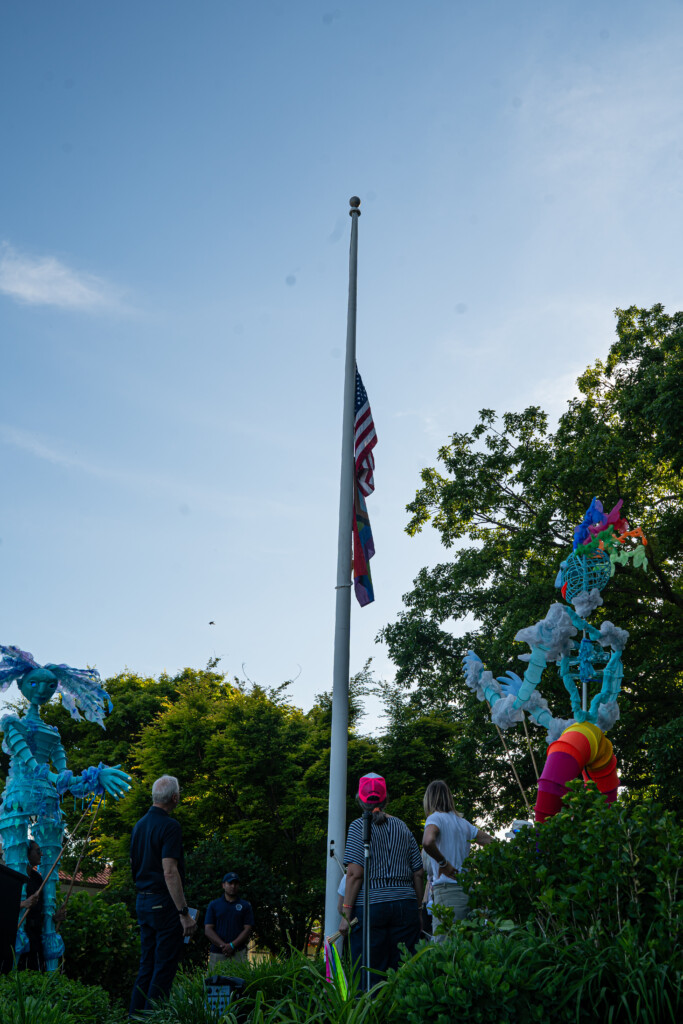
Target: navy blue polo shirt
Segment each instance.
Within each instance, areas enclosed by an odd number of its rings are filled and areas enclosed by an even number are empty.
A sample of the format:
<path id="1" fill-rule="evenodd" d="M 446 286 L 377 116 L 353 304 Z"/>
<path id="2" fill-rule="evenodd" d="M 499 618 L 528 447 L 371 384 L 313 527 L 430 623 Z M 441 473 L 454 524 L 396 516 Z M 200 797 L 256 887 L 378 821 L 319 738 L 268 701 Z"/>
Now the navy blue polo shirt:
<path id="1" fill-rule="evenodd" d="M 130 849 L 132 876 L 138 892 L 168 893 L 163 871 L 162 858 L 174 858 L 177 862 L 181 879 L 184 884 L 184 862 L 181 825 L 160 807 L 152 806 L 147 813 L 135 825 L 132 832 Z"/>
<path id="2" fill-rule="evenodd" d="M 241 933 L 245 926 L 249 925 L 254 926 L 254 918 L 252 906 L 249 901 L 239 897 L 233 902 L 229 902 L 224 896 L 212 901 L 207 908 L 204 925 L 211 925 L 224 942 L 231 942 Z M 212 944 L 211 953 L 221 953 L 220 949 Z"/>

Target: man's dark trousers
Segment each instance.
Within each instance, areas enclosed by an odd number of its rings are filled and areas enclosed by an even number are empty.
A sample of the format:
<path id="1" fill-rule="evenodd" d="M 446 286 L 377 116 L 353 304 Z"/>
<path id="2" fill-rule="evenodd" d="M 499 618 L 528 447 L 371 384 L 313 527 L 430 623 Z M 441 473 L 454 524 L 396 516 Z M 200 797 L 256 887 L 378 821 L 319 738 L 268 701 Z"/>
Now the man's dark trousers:
<path id="1" fill-rule="evenodd" d="M 129 1011 L 130 1015 L 151 1008 L 151 1001 L 166 996 L 170 991 L 183 947 L 183 932 L 178 912 L 169 894 L 142 893 L 137 895 L 136 908 L 141 938 L 141 950 L 140 967 L 133 991 Z"/>

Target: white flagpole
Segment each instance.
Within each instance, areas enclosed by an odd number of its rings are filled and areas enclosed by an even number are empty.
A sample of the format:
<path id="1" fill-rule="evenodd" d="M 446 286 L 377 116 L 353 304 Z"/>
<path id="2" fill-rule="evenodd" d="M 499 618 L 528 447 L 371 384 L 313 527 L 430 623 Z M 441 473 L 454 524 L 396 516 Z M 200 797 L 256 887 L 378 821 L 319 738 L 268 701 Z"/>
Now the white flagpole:
<path id="1" fill-rule="evenodd" d="M 349 265 L 349 287 L 342 440 L 335 629 L 328 821 L 328 846 L 324 932 L 328 936 L 337 931 L 339 919 L 337 908 L 337 891 L 342 873 L 339 863 L 343 858 L 346 836 L 346 809 L 350 640 L 352 540 L 353 516 L 355 387 L 358 220 L 360 214 L 360 199 L 350 198 L 351 233 Z"/>

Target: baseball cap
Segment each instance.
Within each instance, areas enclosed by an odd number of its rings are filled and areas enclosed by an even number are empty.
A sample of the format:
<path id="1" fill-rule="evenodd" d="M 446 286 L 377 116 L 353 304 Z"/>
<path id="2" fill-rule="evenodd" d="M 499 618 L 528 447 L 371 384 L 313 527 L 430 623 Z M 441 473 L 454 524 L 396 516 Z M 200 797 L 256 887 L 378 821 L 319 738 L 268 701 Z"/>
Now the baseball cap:
<path id="1" fill-rule="evenodd" d="M 378 804 L 387 799 L 387 793 L 386 784 L 384 778 L 374 773 L 368 773 L 359 779 L 358 796 L 362 803 L 370 805 Z"/>
<path id="2" fill-rule="evenodd" d="M 223 877 L 222 882 L 225 883 L 235 882 L 239 882 L 239 875 L 235 872 L 227 872 Z"/>

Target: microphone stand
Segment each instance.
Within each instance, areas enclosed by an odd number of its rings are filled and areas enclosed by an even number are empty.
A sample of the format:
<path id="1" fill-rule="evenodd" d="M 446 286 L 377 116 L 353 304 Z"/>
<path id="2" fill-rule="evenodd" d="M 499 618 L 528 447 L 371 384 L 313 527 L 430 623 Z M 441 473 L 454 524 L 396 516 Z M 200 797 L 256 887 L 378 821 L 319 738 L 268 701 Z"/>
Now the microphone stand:
<path id="1" fill-rule="evenodd" d="M 372 811 L 364 810 L 362 815 L 363 821 L 364 877 L 363 908 L 362 962 L 365 973 L 362 980 L 362 989 L 369 993 L 371 986 L 370 955 L 370 902 L 369 898 L 370 888 L 370 844 L 372 821 Z"/>

